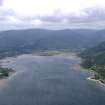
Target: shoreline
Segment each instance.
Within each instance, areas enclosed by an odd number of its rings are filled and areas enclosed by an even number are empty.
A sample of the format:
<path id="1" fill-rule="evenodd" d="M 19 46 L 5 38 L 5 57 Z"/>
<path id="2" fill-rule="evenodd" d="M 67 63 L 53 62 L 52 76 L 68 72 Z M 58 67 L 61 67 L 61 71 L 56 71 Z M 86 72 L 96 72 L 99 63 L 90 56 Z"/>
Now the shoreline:
<path id="1" fill-rule="evenodd" d="M 62 57 L 68 59 L 78 59 L 76 60 L 80 62 L 79 63 L 75 65 L 74 65 L 73 69 L 75 70 L 79 69 L 80 70 L 85 70 L 89 72 L 90 72 L 90 77 L 89 77 L 86 79 L 97 83 L 98 83 L 103 86 L 105 86 L 105 84 L 100 81 L 101 80 L 96 80 L 95 77 L 94 79 L 92 75 L 91 77 L 91 71 L 90 71 L 86 69 L 81 66 L 82 58 L 79 56 L 78 55 L 76 52 L 66 52 L 54 53 L 56 52 L 52 53 L 51 51 L 51 55 L 48 54 L 50 52 L 47 52 L 46 55 L 44 55 L 45 53 L 44 54 L 41 52 L 41 55 L 40 54 L 39 52 L 39 54 L 37 53 L 32 53 L 33 56 L 47 56 L 60 57 Z M 6 79 L 7 81 L 12 75 L 16 73 L 16 71 L 11 68 L 7 68 L 5 69 L 10 69 L 10 71 L 8 71 L 8 76 L 6 77 L 1 77 L 0 80 L 0 85 L 3 84 L 3 81 L 4 83 Z M 1 64 L 0 68 L 4 68 L 6 67 L 2 67 L 2 66 Z M 18 57 L 18 56 L 15 56 L 15 58 Z M 22 55 L 19 55 L 19 57 L 20 56 Z M 21 54 L 23 55 L 25 54 Z"/>
<path id="2" fill-rule="evenodd" d="M 16 73 L 16 71 L 12 69 L 10 69 L 12 70 L 8 72 L 8 76 L 6 76 L 0 77 L 0 89 L 4 89 L 3 88 L 8 86 L 8 81 L 11 76 Z"/>
<path id="3" fill-rule="evenodd" d="M 94 75 L 94 71 L 92 70 L 86 69 L 80 65 L 80 67 L 84 69 L 85 70 L 90 72 L 90 76 L 86 78 L 87 80 L 95 82 L 99 84 L 100 85 L 105 87 L 105 83 L 104 83 L 100 80 L 99 79 L 95 79 Z"/>
<path id="4" fill-rule="evenodd" d="M 1 71 L 0 74 L 0 81 L 6 79 L 7 79 L 16 72 L 16 71 L 11 68 L 7 68 L 0 66 Z M 6 74 L 5 75 L 5 73 L 6 73 Z"/>
<path id="5" fill-rule="evenodd" d="M 38 53 L 40 54 L 36 53 L 32 53 L 31 55 L 36 56 L 43 56 L 48 57 L 46 56 L 50 57 L 48 56 L 57 57 L 62 57 L 68 59 L 77 59 L 78 57 L 76 53 L 74 52 L 58 52 L 60 51 L 56 52 L 54 51 L 53 53 L 51 50 L 50 54 L 51 53 L 50 55 L 48 51 L 46 54 L 42 52 L 40 53 L 42 54 Z M 11 78 L 13 75 L 14 77 L 17 72 L 11 68 L 7 68 L 3 67 L 2 62 L 0 65 L 1 70 L 2 69 L 6 69 L 8 74 L 8 76 L 1 76 L 0 79 L 0 89 L 8 85 L 7 84 L 7 83 L 10 77 Z M 2 60 L 7 59 L 12 57 L 7 57 L 3 59 L 0 60 Z M 16 56 L 14 57 L 13 55 L 13 58 L 16 58 L 19 56 L 18 55 Z M 20 56 L 25 55 L 23 54 L 21 55 L 19 55 Z M 27 54 L 26 53 L 26 55 L 27 55 Z M 47 54 L 48 54 L 48 55 L 47 56 Z M 8 60 L 8 62 L 9 62 L 9 61 Z"/>
<path id="6" fill-rule="evenodd" d="M 86 79 L 97 83 L 105 87 L 105 83 L 101 82 L 100 80 L 96 80 L 96 79 L 92 77 L 89 77 Z"/>

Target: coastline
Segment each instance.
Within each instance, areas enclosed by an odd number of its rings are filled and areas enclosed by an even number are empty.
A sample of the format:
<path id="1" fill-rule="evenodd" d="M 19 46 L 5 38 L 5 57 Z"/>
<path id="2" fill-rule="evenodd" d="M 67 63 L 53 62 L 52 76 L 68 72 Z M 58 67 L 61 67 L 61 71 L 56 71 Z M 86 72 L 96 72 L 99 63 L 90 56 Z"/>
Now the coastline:
<path id="1" fill-rule="evenodd" d="M 90 72 L 90 76 L 86 78 L 87 80 L 95 82 L 105 87 L 105 83 L 104 83 L 99 79 L 95 79 L 94 75 L 94 71 L 87 69 L 86 69 L 80 65 L 81 68 Z"/>
<path id="2" fill-rule="evenodd" d="M 103 83 L 99 80 L 96 80 L 96 79 L 92 77 L 89 77 L 86 79 L 97 83 L 105 87 L 105 83 Z"/>
<path id="3" fill-rule="evenodd" d="M 81 66 L 82 58 L 79 56 L 78 55 L 76 52 L 60 52 L 58 51 L 57 53 L 53 51 L 54 52 L 51 52 L 50 51 L 51 55 L 47 53 L 50 53 L 48 52 L 47 51 L 45 55 L 45 52 L 44 54 L 41 52 L 41 55 L 40 54 L 39 52 L 39 54 L 37 53 L 32 53 L 33 56 L 52 56 L 57 57 L 62 57 L 68 59 L 76 59 L 78 63 L 79 64 L 74 65 L 73 68 L 74 70 L 78 70 L 76 69 L 81 70 L 85 70 L 90 72 L 90 77 L 87 78 L 87 80 L 93 81 L 100 84 L 101 85 L 105 86 L 105 84 L 100 81 L 101 80 L 95 80 L 97 79 L 93 78 L 92 73 L 94 73 L 86 69 Z M 11 70 L 7 73 L 10 74 L 6 77 L 4 77 L 0 78 L 0 87 L 3 83 L 4 82 L 5 84 L 6 79 L 7 81 L 9 77 L 10 78 L 15 72 L 16 74 L 16 71 L 10 68 L 6 68 Z M 5 68 L 1 66 L 3 65 L 0 65 L 1 69 L 2 68 Z"/>
<path id="4" fill-rule="evenodd" d="M 75 52 L 63 52 L 57 51 L 59 52 L 55 51 L 50 51 L 50 55 L 49 52 L 46 52 L 46 55 L 44 52 L 44 55 L 42 51 L 41 54 L 39 53 L 40 54 L 36 53 L 32 53 L 33 56 L 44 56 L 48 57 L 46 56 L 60 57 L 68 59 L 75 59 L 79 58 Z M 7 81 L 8 83 L 9 77 L 10 79 L 13 75 L 14 77 L 17 72 L 11 68 L 5 68 L 5 65 L 4 68 L 1 62 L 0 67 L 0 68 L 7 69 L 8 76 L 4 76 L 0 77 L 0 89 L 7 86 L 8 85 Z M 18 57 L 18 56 L 15 56 L 15 58 Z M 22 55 L 19 55 L 19 57 L 20 56 Z M 23 55 L 25 54 L 21 54 Z M 5 57 L 4 59 L 6 59 Z M 2 58 L 1 60 L 3 60 Z M 48 54 L 48 55 L 47 56 L 47 54 Z M 14 59 L 14 56 L 13 57 Z M 7 56 L 7 58 L 8 58 L 8 57 Z M 11 57 L 10 56 L 10 58 L 11 58 Z"/>
<path id="5" fill-rule="evenodd" d="M 11 70 L 10 72 L 9 70 L 9 74 L 8 77 L 0 77 L 0 89 L 1 89 L 8 86 L 8 79 L 14 74 L 15 74 L 16 71 L 15 70 Z"/>

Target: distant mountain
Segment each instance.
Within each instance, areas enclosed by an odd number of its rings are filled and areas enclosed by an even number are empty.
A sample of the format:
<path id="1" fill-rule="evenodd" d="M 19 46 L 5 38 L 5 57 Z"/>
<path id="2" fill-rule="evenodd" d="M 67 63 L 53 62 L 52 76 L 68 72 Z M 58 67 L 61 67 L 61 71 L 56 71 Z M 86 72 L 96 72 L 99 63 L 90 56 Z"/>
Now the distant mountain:
<path id="1" fill-rule="evenodd" d="M 70 29 L 64 30 L 53 30 L 35 29 L 32 29 L 28 30 L 14 30 L 2 32 L 0 32 L 0 57 L 6 56 L 10 56 L 23 53 L 28 53 L 35 50 L 39 50 L 56 49 L 77 49 L 91 47 L 96 45 L 102 42 L 103 41 L 105 41 L 105 30 L 68 30 Z"/>

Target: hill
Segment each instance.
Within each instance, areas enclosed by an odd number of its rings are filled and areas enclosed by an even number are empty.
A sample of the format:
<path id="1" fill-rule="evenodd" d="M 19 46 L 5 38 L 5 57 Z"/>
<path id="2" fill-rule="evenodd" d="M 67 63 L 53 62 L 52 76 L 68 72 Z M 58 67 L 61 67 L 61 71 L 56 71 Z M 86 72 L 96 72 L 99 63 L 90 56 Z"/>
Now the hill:
<path id="1" fill-rule="evenodd" d="M 31 29 L 27 30 L 14 30 L 2 32 L 0 32 L 0 58 L 6 57 L 7 56 L 11 56 L 24 53 L 31 53 L 33 51 L 43 50 L 56 49 L 78 49 L 91 47 L 96 45 L 100 43 L 105 40 L 105 30 L 71 30 L 68 29 L 64 30 L 53 30 L 35 29 Z"/>
<path id="2" fill-rule="evenodd" d="M 102 43 L 95 47 L 87 49 L 88 50 L 83 51 L 80 55 L 83 59 L 82 66 L 84 67 L 92 70 L 95 71 L 95 77 L 96 79 L 100 79 L 101 81 L 105 83 L 105 42 Z"/>

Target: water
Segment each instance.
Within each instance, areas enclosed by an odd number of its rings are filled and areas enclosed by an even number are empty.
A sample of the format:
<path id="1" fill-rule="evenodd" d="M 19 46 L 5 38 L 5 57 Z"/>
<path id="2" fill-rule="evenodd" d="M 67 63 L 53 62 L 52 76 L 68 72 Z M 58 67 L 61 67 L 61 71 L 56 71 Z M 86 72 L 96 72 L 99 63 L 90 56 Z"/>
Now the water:
<path id="1" fill-rule="evenodd" d="M 73 67 L 79 63 L 79 59 L 75 59 L 69 58 L 69 59 L 62 57 L 48 57 L 28 55 L 23 55 L 16 58 L 9 58 L 7 59 L 2 61 L 2 65 L 6 67 L 12 68 L 16 70 L 17 72 L 8 78 L 6 85 L 7 83 L 7 85 L 0 89 L 0 105 L 105 105 L 105 88 L 94 82 L 90 81 L 86 79 L 89 75 L 89 73 L 85 71 L 80 70 L 80 68 Z"/>

